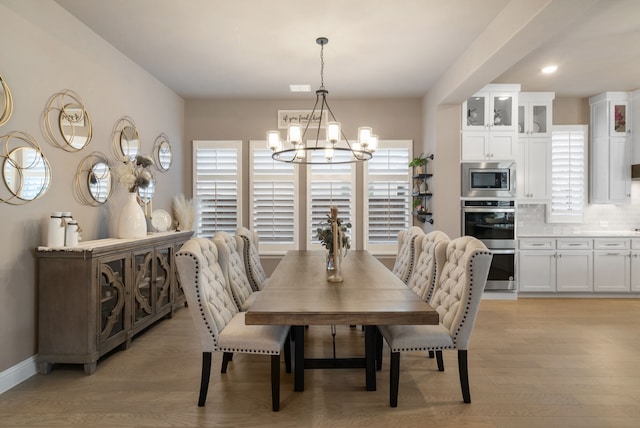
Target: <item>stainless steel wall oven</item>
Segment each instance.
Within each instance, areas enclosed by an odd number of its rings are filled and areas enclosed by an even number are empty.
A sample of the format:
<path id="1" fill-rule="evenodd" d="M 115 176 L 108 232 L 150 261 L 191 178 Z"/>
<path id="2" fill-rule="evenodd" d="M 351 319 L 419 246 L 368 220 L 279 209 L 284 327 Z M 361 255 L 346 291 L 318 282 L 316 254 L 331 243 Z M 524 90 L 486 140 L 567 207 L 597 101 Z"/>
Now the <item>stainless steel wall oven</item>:
<path id="1" fill-rule="evenodd" d="M 462 200 L 462 234 L 476 237 L 485 243 L 487 247 L 493 251 L 493 258 L 486 285 L 486 290 L 515 290 L 515 250 L 516 246 L 515 213 L 515 200 Z"/>

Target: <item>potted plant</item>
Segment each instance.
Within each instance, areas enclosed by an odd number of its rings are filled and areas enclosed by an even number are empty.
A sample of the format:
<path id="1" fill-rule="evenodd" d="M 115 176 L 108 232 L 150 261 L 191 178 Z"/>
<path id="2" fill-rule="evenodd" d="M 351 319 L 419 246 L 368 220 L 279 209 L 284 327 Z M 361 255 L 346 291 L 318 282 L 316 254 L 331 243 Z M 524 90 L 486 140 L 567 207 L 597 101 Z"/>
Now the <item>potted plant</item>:
<path id="1" fill-rule="evenodd" d="M 417 168 L 416 169 L 416 174 L 423 174 L 424 172 L 424 168 L 426 164 L 427 160 L 423 153 L 422 153 L 418 156 L 413 158 L 409 163 L 409 167 Z"/>

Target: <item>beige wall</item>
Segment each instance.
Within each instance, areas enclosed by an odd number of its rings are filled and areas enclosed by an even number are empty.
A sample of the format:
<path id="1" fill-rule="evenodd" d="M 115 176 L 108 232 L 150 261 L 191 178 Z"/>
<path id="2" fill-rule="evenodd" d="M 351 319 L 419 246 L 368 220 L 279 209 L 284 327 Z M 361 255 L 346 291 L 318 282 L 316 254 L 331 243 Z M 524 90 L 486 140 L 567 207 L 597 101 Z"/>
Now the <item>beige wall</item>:
<path id="1" fill-rule="evenodd" d="M 553 102 L 553 124 L 558 125 L 563 125 L 590 124 L 590 111 L 588 98 L 582 98 L 556 97 Z"/>
<path id="2" fill-rule="evenodd" d="M 308 94 L 290 99 L 249 99 L 187 100 L 185 108 L 185 140 L 189 146 L 193 140 L 242 140 L 247 149 L 249 140 L 265 140 L 266 131 L 277 128 L 277 109 L 312 109 L 316 95 Z M 422 142 L 422 123 L 421 100 L 417 98 L 365 99 L 358 100 L 335 99 L 330 94 L 327 100 L 337 120 L 341 122 L 347 138 L 351 139 L 356 136 L 358 126 L 372 126 L 379 139 L 414 140 L 414 152 L 420 153 Z M 355 223 L 357 237 L 356 248 L 363 248 L 363 224 Z M 191 183 L 191 171 L 190 156 L 185 156 L 184 175 L 185 182 Z M 307 231 L 302 227 L 300 245 L 304 245 Z M 248 226 L 248 210 L 244 210 L 243 223 Z M 357 193 L 362 192 L 362 183 L 357 180 Z M 302 186 L 300 197 L 304 199 L 306 195 L 306 188 Z M 363 206 L 356 205 L 356 215 L 362 212 Z M 304 169 L 301 169 L 301 181 L 305 183 Z M 245 194 L 248 195 L 248 180 L 245 180 Z M 248 169 L 248 159 L 244 159 L 244 167 Z M 267 262 L 267 271 L 273 263 Z M 248 199 L 242 205 L 249 206 Z M 286 130 L 281 130 L 281 135 L 285 135 Z"/>
<path id="3" fill-rule="evenodd" d="M 4 244 L 0 250 L 0 372 L 25 360 L 37 353 L 37 265 L 33 250 L 44 243 L 45 225 L 51 211 L 71 211 L 84 230 L 83 236 L 86 240 L 114 236 L 113 224 L 126 191 L 117 185 L 111 201 L 99 208 L 83 206 L 74 199 L 72 185 L 76 169 L 81 160 L 91 152 L 100 151 L 112 159 L 111 136 L 114 123 L 124 115 L 131 116 L 137 124 L 141 137 L 143 153 L 150 153 L 156 136 L 163 132 L 168 135 L 177 157 L 169 173 L 155 172 L 157 196 L 154 200 L 154 208 L 169 209 L 172 196 L 183 191 L 183 152 L 182 148 L 184 101 L 154 78 L 81 24 L 51 0 L 0 0 L 0 53 L 0 73 L 9 85 L 14 101 L 13 117 L 0 128 L 0 136 L 16 130 L 26 132 L 35 137 L 51 165 L 53 178 L 50 189 L 39 199 L 21 207 L 0 203 L 0 235 Z M 87 148 L 75 153 L 69 153 L 49 145 L 43 137 L 40 121 L 49 97 L 64 89 L 74 90 L 83 98 L 94 127 L 93 140 Z"/>

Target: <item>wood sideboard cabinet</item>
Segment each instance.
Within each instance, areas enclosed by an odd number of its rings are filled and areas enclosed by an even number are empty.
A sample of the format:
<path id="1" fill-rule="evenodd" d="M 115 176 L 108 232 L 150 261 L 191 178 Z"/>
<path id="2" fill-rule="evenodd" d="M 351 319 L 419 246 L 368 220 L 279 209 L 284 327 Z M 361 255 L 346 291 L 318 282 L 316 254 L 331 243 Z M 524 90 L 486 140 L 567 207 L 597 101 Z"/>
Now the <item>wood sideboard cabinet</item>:
<path id="1" fill-rule="evenodd" d="M 41 374 L 48 374 L 53 363 L 83 364 L 85 373 L 90 375 L 95 372 L 98 359 L 118 346 L 129 347 L 132 337 L 162 318 L 171 316 L 177 308 L 185 305 L 185 296 L 180 286 L 173 256 L 191 236 L 193 231 L 157 233 L 140 239 L 104 239 L 81 242 L 77 247 L 69 248 L 38 247 L 36 254 L 38 259 L 39 297 L 39 341 L 38 368 Z"/>

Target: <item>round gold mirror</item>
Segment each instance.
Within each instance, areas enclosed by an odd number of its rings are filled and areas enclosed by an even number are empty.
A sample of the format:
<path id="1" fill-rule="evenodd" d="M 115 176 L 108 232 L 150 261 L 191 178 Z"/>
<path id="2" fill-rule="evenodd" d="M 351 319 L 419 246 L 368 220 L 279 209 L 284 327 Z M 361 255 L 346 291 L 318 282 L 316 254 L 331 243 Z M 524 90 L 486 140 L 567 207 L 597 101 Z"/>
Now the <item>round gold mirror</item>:
<path id="1" fill-rule="evenodd" d="M 155 184 L 154 180 L 151 180 L 146 188 L 139 187 L 138 190 L 138 194 L 143 203 L 145 204 L 149 203 L 154 196 L 155 190 Z"/>
<path id="2" fill-rule="evenodd" d="M 30 147 L 19 147 L 12 150 L 5 159 L 3 167 L 3 175 L 5 184 L 12 194 L 24 201 L 31 201 L 36 199 L 46 192 L 51 181 L 51 170 L 48 162 L 42 153 L 37 149 Z"/>
<path id="3" fill-rule="evenodd" d="M 141 146 L 137 129 L 131 126 L 127 126 L 122 129 L 120 137 L 120 147 L 123 154 L 126 157 L 133 160 L 140 152 L 140 148 Z"/>
<path id="4" fill-rule="evenodd" d="M 173 157 L 172 148 L 168 139 L 165 134 L 160 134 L 155 140 L 153 153 L 155 158 L 155 164 L 159 171 L 164 172 L 168 171 L 172 163 Z"/>
<path id="5" fill-rule="evenodd" d="M 87 184 L 90 195 L 96 203 L 102 204 L 106 202 L 111 194 L 112 184 L 112 177 L 110 167 L 104 162 L 96 162 L 91 168 L 88 175 L 88 182 Z"/>
<path id="6" fill-rule="evenodd" d="M 55 147 L 57 147 L 69 152 L 75 152 L 80 150 L 87 146 L 91 141 L 92 135 L 92 122 L 79 95 L 70 90 L 66 90 L 53 95 L 49 100 L 43 117 L 45 136 L 48 142 Z"/>
<path id="7" fill-rule="evenodd" d="M 0 126 L 4 125 L 8 121 L 12 114 L 13 108 L 13 102 L 11 93 L 7 84 L 0 74 Z"/>
<path id="8" fill-rule="evenodd" d="M 75 178 L 74 195 L 77 201 L 85 205 L 94 206 L 98 206 L 106 203 L 112 194 L 115 180 L 113 172 L 105 155 L 99 152 L 93 152 L 82 160 L 78 166 Z"/>

